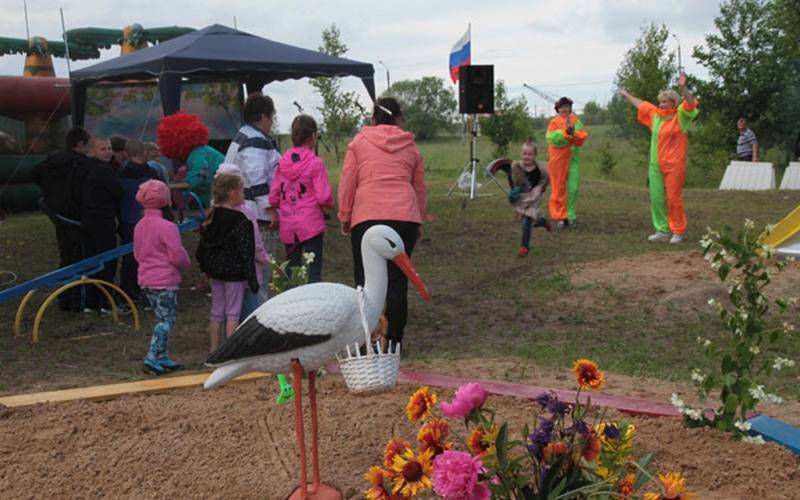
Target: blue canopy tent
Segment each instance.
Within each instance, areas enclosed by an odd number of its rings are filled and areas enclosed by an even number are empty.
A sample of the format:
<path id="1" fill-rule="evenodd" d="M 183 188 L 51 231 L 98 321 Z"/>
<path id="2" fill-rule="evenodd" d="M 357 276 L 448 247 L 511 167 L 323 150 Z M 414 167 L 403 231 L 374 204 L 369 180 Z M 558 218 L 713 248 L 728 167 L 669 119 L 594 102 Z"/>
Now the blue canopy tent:
<path id="1" fill-rule="evenodd" d="M 185 80 L 237 79 L 247 85 L 248 92 L 259 90 L 269 82 L 308 77 L 330 77 L 353 76 L 361 78 L 371 98 L 375 99 L 374 68 L 372 64 L 337 57 L 269 40 L 224 26 L 215 24 L 136 52 L 75 71 L 70 75 L 73 125 L 84 125 L 87 87 L 99 81 L 120 81 L 157 79 L 164 115 L 175 113 L 180 109 L 181 84 Z"/>

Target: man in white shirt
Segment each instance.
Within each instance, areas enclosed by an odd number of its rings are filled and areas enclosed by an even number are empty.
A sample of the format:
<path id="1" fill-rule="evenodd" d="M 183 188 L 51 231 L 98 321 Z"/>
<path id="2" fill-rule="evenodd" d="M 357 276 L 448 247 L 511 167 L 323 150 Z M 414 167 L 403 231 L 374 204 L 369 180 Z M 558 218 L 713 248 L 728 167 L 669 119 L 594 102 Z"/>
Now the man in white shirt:
<path id="1" fill-rule="evenodd" d="M 268 199 L 269 188 L 276 171 L 281 155 L 276 142 L 269 134 L 273 125 L 275 109 L 272 99 L 266 95 L 256 94 L 250 96 L 244 105 L 244 125 L 240 128 L 229 147 L 224 162 L 238 165 L 244 179 L 245 193 L 245 204 L 256 213 L 267 253 L 274 259 L 278 238 L 277 231 L 268 229 L 271 219 L 267 210 L 270 206 Z M 269 269 L 266 268 L 264 284 L 259 292 L 259 298 L 266 301 L 269 279 Z"/>

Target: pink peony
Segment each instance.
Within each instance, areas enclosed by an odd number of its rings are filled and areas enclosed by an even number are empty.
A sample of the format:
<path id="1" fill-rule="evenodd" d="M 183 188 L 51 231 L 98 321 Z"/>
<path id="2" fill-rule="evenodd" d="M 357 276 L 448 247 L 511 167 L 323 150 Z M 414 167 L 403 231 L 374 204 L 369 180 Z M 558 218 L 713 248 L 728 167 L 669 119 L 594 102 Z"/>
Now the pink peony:
<path id="1" fill-rule="evenodd" d="M 488 395 L 484 388 L 478 383 L 468 383 L 459 387 L 456 392 L 454 399 L 451 403 L 442 402 L 440 406 L 443 414 L 449 417 L 463 417 L 469 414 L 473 410 L 481 407 L 484 403 Z"/>
<path id="2" fill-rule="evenodd" d="M 490 500 L 490 491 L 487 486 L 478 482 L 478 475 L 482 468 L 481 460 L 472 456 L 468 453 L 459 451 L 448 450 L 434 458 L 432 475 L 434 491 L 446 500 Z"/>

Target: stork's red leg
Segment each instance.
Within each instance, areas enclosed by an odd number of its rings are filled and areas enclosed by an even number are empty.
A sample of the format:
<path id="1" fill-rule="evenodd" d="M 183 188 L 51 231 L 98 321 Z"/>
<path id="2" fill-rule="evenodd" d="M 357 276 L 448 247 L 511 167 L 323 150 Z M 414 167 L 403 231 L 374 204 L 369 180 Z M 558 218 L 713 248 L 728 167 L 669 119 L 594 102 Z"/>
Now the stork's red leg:
<path id="1" fill-rule="evenodd" d="M 315 381 L 316 375 L 316 371 L 310 371 L 308 375 L 309 394 L 311 422 L 312 442 L 312 470 L 313 490 L 315 490 L 319 487 L 320 481 L 318 451 L 318 426 L 316 400 Z"/>
<path id="2" fill-rule="evenodd" d="M 292 360 L 293 380 L 293 386 L 295 393 L 295 429 L 298 441 L 298 448 L 300 460 L 300 483 L 299 490 L 301 499 L 305 500 L 307 496 L 306 459 L 304 428 L 302 401 L 302 382 L 303 368 L 298 360 Z"/>

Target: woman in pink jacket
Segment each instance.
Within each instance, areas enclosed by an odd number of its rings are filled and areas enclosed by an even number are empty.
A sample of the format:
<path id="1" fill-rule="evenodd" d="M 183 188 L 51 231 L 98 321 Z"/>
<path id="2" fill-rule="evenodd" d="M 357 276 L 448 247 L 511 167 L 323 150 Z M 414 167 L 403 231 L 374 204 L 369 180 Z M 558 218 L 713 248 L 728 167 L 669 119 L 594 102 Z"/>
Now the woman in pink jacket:
<path id="1" fill-rule="evenodd" d="M 332 189 L 322 160 L 314 154 L 314 150 L 318 137 L 318 128 L 314 119 L 307 115 L 299 115 L 292 121 L 291 134 L 294 147 L 288 150 L 280 160 L 273 180 L 270 187 L 269 200 L 272 221 L 270 227 L 274 229 L 275 221 L 279 221 L 279 231 L 281 240 L 285 245 L 290 267 L 297 267 L 301 265 L 304 253 L 312 253 L 314 257 L 309 266 L 309 283 L 320 282 L 323 254 L 323 240 L 325 228 L 324 209 L 334 207 Z"/>
<path id="2" fill-rule="evenodd" d="M 421 227 L 426 211 L 426 194 L 423 159 L 414 142 L 414 135 L 401 129 L 404 120 L 398 101 L 393 98 L 379 98 L 376 103 L 371 125 L 363 128 L 348 145 L 338 190 L 339 213 L 342 234 L 351 235 L 355 280 L 357 285 L 363 285 L 364 277 L 361 250 L 361 242 L 364 232 L 373 225 L 384 224 L 396 230 L 403 240 L 406 251 L 410 256 L 421 233 Z M 386 317 L 388 321 L 387 340 L 401 343 L 407 319 L 407 277 L 390 261 L 389 266 L 389 279 L 386 302 Z"/>
<path id="3" fill-rule="evenodd" d="M 140 221 L 135 225 L 133 237 L 134 257 L 138 263 L 138 282 L 143 294 L 154 310 L 156 318 L 149 350 L 144 360 L 143 370 L 158 376 L 181 367 L 169 357 L 167 347 L 168 338 L 176 319 L 177 293 L 181 280 L 181 270 L 189 268 L 190 262 L 188 255 L 182 244 L 179 230 L 175 224 L 163 218 L 161 209 L 169 204 L 171 195 L 170 190 L 164 182 L 157 180 L 149 180 L 140 185 L 135 198 L 144 207 L 144 214 Z"/>

